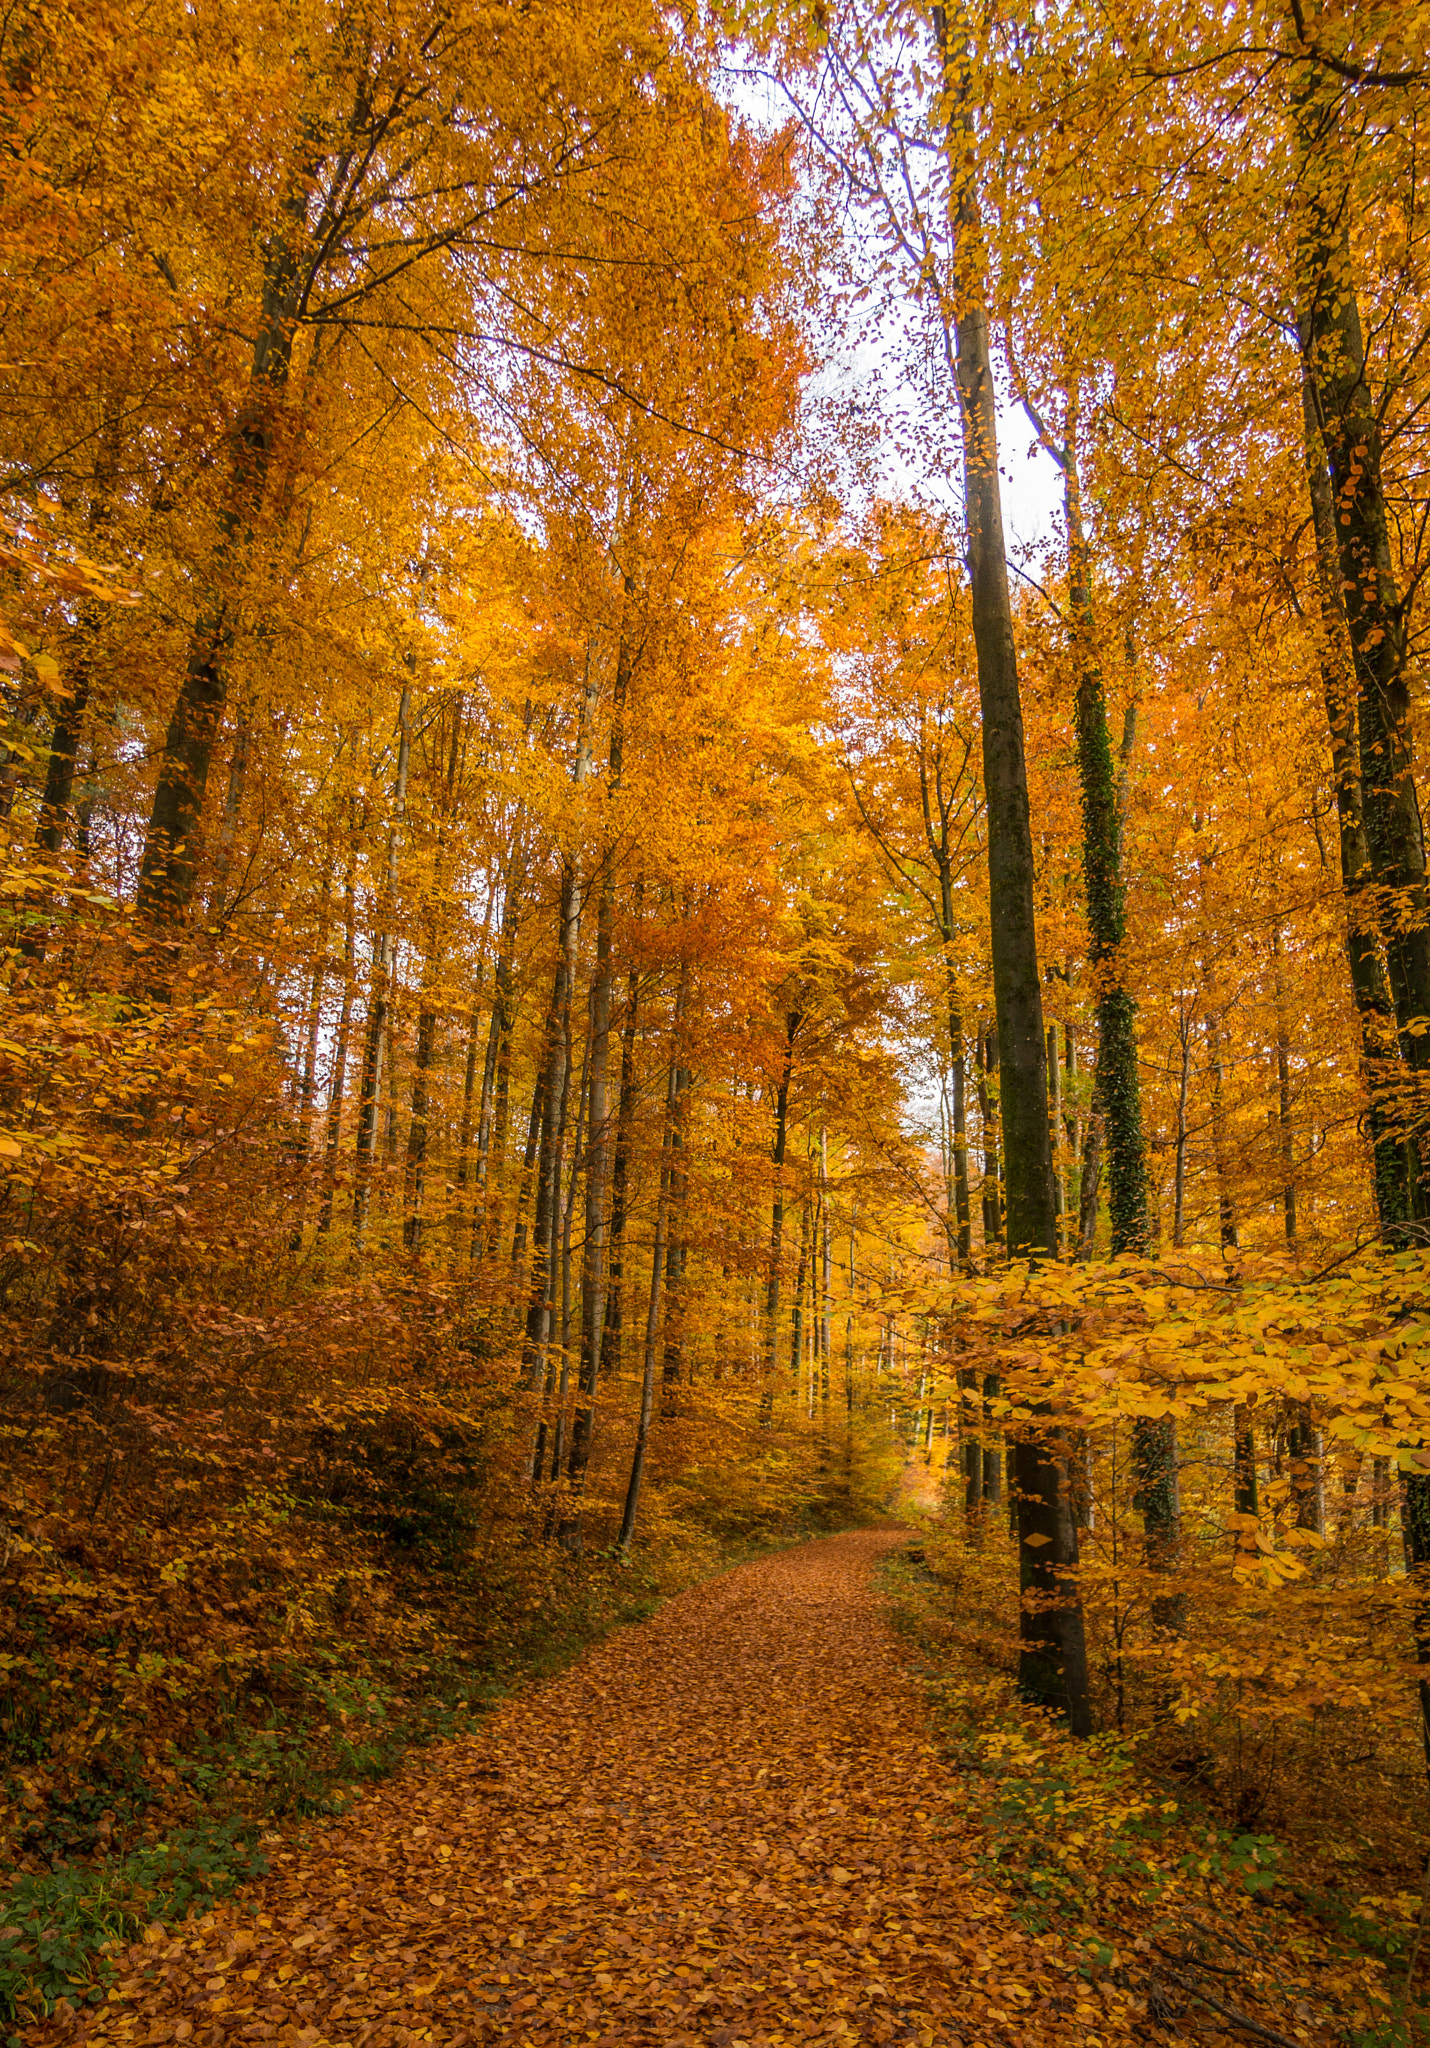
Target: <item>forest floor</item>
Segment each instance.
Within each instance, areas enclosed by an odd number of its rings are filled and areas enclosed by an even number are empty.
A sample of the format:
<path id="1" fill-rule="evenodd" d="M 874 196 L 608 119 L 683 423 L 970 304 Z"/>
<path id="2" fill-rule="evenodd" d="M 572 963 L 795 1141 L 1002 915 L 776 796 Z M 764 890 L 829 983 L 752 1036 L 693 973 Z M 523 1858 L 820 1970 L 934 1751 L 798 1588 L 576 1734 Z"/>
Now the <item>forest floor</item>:
<path id="1" fill-rule="evenodd" d="M 650 1622 L 617 1631 L 562 1676 L 498 1708 L 474 1735 L 421 1753 L 346 1813 L 276 1845 L 269 1875 L 204 1917 L 163 1929 L 126 1953 L 106 2004 L 68 2009 L 23 2037 L 34 2045 L 275 2042 L 299 2048 L 512 2042 L 533 2048 L 785 2048 L 785 2043 L 921 2043 L 921 2048 L 1255 2039 L 1320 2043 L 1373 2038 L 1295 2001 L 1270 2017 L 1262 1973 L 1224 1997 L 1263 2014 L 1228 2028 L 1205 2003 L 1180 2017 L 1145 1972 L 1099 1971 L 1057 1929 L 1037 1931 L 990 1878 L 968 1782 L 939 1754 L 923 1689 L 889 1623 L 874 1568 L 906 1538 L 887 1530 L 846 1533 L 741 1566 L 674 1599 Z"/>

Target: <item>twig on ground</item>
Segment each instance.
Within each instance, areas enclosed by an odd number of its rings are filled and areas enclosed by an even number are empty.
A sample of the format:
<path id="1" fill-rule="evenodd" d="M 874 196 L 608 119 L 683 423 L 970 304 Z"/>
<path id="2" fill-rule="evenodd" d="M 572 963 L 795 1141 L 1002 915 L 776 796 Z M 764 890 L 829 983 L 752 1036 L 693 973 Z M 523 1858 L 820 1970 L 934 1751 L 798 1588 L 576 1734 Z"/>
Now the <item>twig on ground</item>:
<path id="1" fill-rule="evenodd" d="M 1274 2044 L 1274 2048 L 1303 2048 L 1303 2044 L 1299 2043 L 1219 2000 L 1208 1991 L 1173 1973 L 1170 1980 L 1188 1996 L 1204 2004 L 1234 2025 L 1265 2041 Z"/>

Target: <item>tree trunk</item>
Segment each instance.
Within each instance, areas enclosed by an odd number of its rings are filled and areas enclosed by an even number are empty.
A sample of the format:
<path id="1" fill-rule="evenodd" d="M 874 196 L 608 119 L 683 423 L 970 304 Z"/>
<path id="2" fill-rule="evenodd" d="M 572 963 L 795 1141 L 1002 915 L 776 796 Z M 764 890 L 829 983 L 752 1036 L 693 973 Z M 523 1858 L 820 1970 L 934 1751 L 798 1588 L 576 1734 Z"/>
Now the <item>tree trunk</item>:
<path id="1" fill-rule="evenodd" d="M 951 951 L 946 960 L 946 1005 L 949 1042 L 952 1098 L 952 1129 L 957 1255 L 960 1271 L 971 1270 L 971 1204 L 966 1132 L 965 1033 Z M 945 847 L 935 848 L 939 862 L 942 935 L 946 950 L 952 947 L 956 932 L 951 864 Z"/>
<path id="2" fill-rule="evenodd" d="M 973 69 L 967 36 L 951 48 L 946 14 L 936 12 L 947 114 L 956 274 L 955 367 L 964 443 L 964 500 L 980 700 L 988 843 L 993 983 L 998 1028 L 1007 1247 L 1012 1257 L 1057 1257 L 1058 1247 L 1047 1095 L 1046 1047 L 1034 912 L 1034 872 L 1020 694 L 1001 514 L 995 400 L 984 287 Z M 1062 1443 L 1052 1433 L 1050 1424 L 1019 1442 L 1016 1457 L 1021 1585 L 1019 1684 L 1026 1697 L 1065 1713 L 1075 1735 L 1091 1730 L 1082 1606 L 1070 1573 L 1078 1564 L 1078 1542 Z"/>
<path id="3" fill-rule="evenodd" d="M 567 1549 L 580 1549 L 579 1505 L 590 1457 L 605 1329 L 607 1274 L 607 1210 L 611 1154 L 608 1091 L 610 1024 L 613 982 L 612 937 L 616 885 L 614 833 L 607 831 L 597 919 L 596 958 L 590 998 L 589 1125 L 582 1280 L 582 1326 L 577 1398 L 569 1458 L 570 1505 L 558 1531 L 558 1539 Z M 624 578 L 621 624 L 613 689 L 606 795 L 608 805 L 618 796 L 622 785 L 625 711 L 633 663 L 628 614 L 635 581 L 628 573 Z"/>
<path id="4" fill-rule="evenodd" d="M 628 978 L 625 1011 L 622 1029 L 620 1089 L 613 1160 L 605 1338 L 602 1354 L 608 1373 L 616 1377 L 621 1373 L 625 1274 L 625 1240 L 631 1131 L 636 1099 L 635 1053 L 639 1003 L 639 977 L 633 969 Z"/>
<path id="5" fill-rule="evenodd" d="M 1178 1021 L 1181 1049 L 1181 1056 L 1177 1102 L 1174 1161 L 1174 1191 L 1173 1246 L 1179 1249 L 1183 1247 L 1185 1228 L 1185 1200 L 1189 1133 L 1187 1115 L 1191 1065 L 1192 1023 L 1189 1015 L 1181 1013 Z"/>
<path id="6" fill-rule="evenodd" d="M 369 1213 L 373 1168 L 376 1161 L 384 1063 L 389 1034 L 391 1006 L 391 976 L 396 954 L 390 928 L 395 909 L 399 836 L 405 816 L 411 740 L 411 685 L 408 679 L 403 686 L 399 709 L 399 732 L 393 815 L 388 832 L 387 854 L 375 934 L 357 1130 L 354 1199 L 354 1247 L 361 1249 Z"/>
<path id="7" fill-rule="evenodd" d="M 1396 1089 L 1396 1069 L 1402 1066 L 1394 1005 L 1382 952 L 1374 900 L 1374 868 L 1365 825 L 1360 761 L 1356 679 L 1341 596 L 1341 576 L 1334 493 L 1327 465 L 1310 375 L 1302 379 L 1308 486 L 1315 538 L 1317 590 L 1321 624 L 1321 666 L 1336 801 L 1341 881 L 1346 911 L 1347 961 L 1358 1019 L 1373 1161 L 1376 1208 L 1382 1232 L 1394 1240 L 1411 1216 L 1404 1152 L 1385 1110 L 1385 1094 Z"/>
<path id="8" fill-rule="evenodd" d="M 1340 589 L 1356 683 L 1364 821 L 1374 878 L 1381 888 L 1386 950 L 1403 1058 L 1422 1084 L 1430 1066 L 1430 904 L 1427 900 L 1424 836 L 1414 770 L 1407 614 L 1395 573 L 1382 471 L 1383 438 L 1379 411 L 1371 395 L 1350 239 L 1353 206 L 1346 146 L 1339 131 L 1345 89 L 1341 80 L 1309 64 L 1294 105 L 1302 163 L 1298 189 L 1301 207 L 1297 248 L 1301 345 L 1330 476 Z M 1419 1159 L 1424 1109 L 1417 1099 L 1407 1152 L 1408 1213 L 1417 1216 L 1424 1207 Z"/>
<path id="9" fill-rule="evenodd" d="M 429 1082 L 436 1041 L 437 1015 L 429 1000 L 419 1007 L 416 1050 L 411 1087 L 409 1121 L 404 1183 L 405 1211 L 403 1233 L 405 1249 L 412 1255 L 418 1251 L 422 1233 L 429 1126 Z M 430 960 L 427 980 L 432 976 Z"/>
<path id="10" fill-rule="evenodd" d="M 1111 1254 L 1146 1253 L 1149 1242 L 1146 1166 L 1135 1031 L 1135 1006 L 1122 978 L 1119 964 L 1126 923 L 1118 769 L 1110 737 L 1091 582 L 1091 553 L 1084 526 L 1078 468 L 1078 391 L 1072 381 L 1067 396 L 1067 432 L 1062 464 L 1069 567 L 1069 605 L 1077 673 L 1076 728 L 1083 825 L 1083 859 L 1091 964 L 1097 987 L 1098 1073 L 1108 1166 Z"/>
<path id="11" fill-rule="evenodd" d="M 666 1111 L 645 1336 L 641 1398 L 636 1436 L 617 1547 L 623 1555 L 628 1550 L 634 1534 L 654 1406 L 657 1352 L 670 1176 L 670 1162 L 676 1083 L 676 1053 L 673 1046 L 667 1084 Z"/>
<path id="12" fill-rule="evenodd" d="M 772 1423 L 778 1348 L 778 1324 L 783 1227 L 785 1210 L 783 1174 L 787 1143 L 788 1107 L 794 1044 L 801 1019 L 799 1013 L 791 1012 L 786 1015 L 786 1039 L 783 1063 L 776 1096 L 776 1112 L 772 1159 L 776 1174 L 768 1253 L 765 1312 L 766 1326 L 765 1380 L 760 1413 L 762 1425 Z"/>
<path id="13" fill-rule="evenodd" d="M 345 1086 L 355 982 L 356 911 L 354 857 L 350 850 L 344 888 L 344 947 L 343 990 L 335 1044 L 334 1061 L 327 1120 L 323 1196 L 317 1228 L 320 1235 L 327 1234 L 331 1228 L 340 1146 L 342 1108 Z"/>
<path id="14" fill-rule="evenodd" d="M 225 500 L 219 516 L 216 567 L 219 585 L 190 635 L 185 674 L 165 739 L 141 864 L 136 907 L 140 920 L 168 931 L 182 926 L 187 917 L 195 881 L 197 836 L 211 763 L 227 693 L 228 664 L 234 633 L 235 596 L 221 588 L 222 579 L 236 570 L 260 514 L 275 445 L 277 408 L 290 374 L 300 274 L 295 245 L 303 227 L 308 195 L 305 180 L 296 180 L 284 208 L 286 218 L 270 242 L 266 256 L 258 324 L 246 395 L 235 425 Z"/>

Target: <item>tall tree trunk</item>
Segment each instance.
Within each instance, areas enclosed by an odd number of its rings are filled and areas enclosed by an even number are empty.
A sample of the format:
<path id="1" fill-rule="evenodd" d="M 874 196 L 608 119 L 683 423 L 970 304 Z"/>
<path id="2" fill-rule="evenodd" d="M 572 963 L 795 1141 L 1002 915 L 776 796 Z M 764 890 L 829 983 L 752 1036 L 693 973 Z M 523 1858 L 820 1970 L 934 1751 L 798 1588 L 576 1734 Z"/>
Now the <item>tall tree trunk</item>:
<path id="1" fill-rule="evenodd" d="M 1034 873 L 1020 695 L 1001 512 L 995 398 L 985 297 L 973 67 L 967 34 L 951 39 L 943 8 L 935 16 L 941 54 L 955 245 L 953 345 L 964 449 L 964 500 L 980 700 L 988 844 L 993 985 L 998 1027 L 1008 1251 L 1011 1257 L 1057 1257 L 1058 1247 L 1047 1096 L 1046 1047 L 1034 912 Z M 1074 1577 L 1079 1546 L 1063 1446 L 1049 1415 L 1016 1445 L 1021 1601 L 1019 1684 L 1026 1697 L 1065 1713 L 1075 1735 L 1091 1732 L 1083 1615 Z"/>
<path id="2" fill-rule="evenodd" d="M 235 594 L 223 585 L 235 576 L 261 511 L 275 444 L 277 412 L 290 373 L 301 270 L 296 250 L 304 228 L 308 194 L 305 178 L 294 182 L 266 254 L 258 322 L 246 394 L 235 424 L 225 498 L 219 515 L 215 587 L 190 636 L 184 677 L 165 739 L 141 864 L 136 907 L 141 921 L 166 930 L 181 927 L 187 918 L 195 881 L 197 835 L 211 763 L 227 693 L 228 665 L 234 634 Z"/>
<path id="3" fill-rule="evenodd" d="M 569 1458 L 569 1504 L 557 1538 L 567 1549 L 580 1549 L 579 1507 L 590 1458 L 605 1330 L 607 1274 L 607 1213 L 611 1151 L 608 1082 L 613 977 L 612 938 L 616 885 L 614 832 L 608 826 L 597 912 L 596 955 L 590 998 L 589 1075 L 589 1125 L 581 1299 L 581 1342 L 577 1395 Z M 635 580 L 627 573 L 623 583 L 621 624 L 613 689 L 606 789 L 607 805 L 613 803 L 622 787 L 625 710 L 633 664 L 629 611 Z"/>
<path id="4" fill-rule="evenodd" d="M 1403 1058 L 1419 1080 L 1422 1098 L 1430 1062 L 1430 921 L 1423 828 L 1415 777 L 1407 615 L 1394 568 L 1382 471 L 1383 439 L 1380 414 L 1371 394 L 1350 235 L 1353 208 L 1348 142 L 1340 133 L 1345 84 L 1316 63 L 1308 63 L 1296 94 L 1295 117 L 1301 160 L 1297 253 L 1300 341 L 1330 475 L 1340 587 L 1356 683 L 1364 820 L 1374 877 L 1386 898 L 1386 948 Z M 1425 1110 L 1417 1100 L 1408 1154 L 1410 1215 L 1424 1209 L 1418 1156 Z"/>
<path id="5" fill-rule="evenodd" d="M 1133 1000 L 1121 972 L 1120 957 L 1126 934 L 1126 896 L 1122 857 L 1123 820 L 1132 726 L 1128 725 L 1120 775 L 1108 725 L 1100 645 L 1092 592 L 1092 563 L 1082 506 L 1079 464 L 1079 388 L 1075 377 L 1068 378 L 1065 439 L 1060 455 L 1069 567 L 1069 605 L 1077 680 L 1075 717 L 1083 827 L 1083 864 L 1092 969 L 1097 987 L 1097 1090 L 1101 1146 L 1106 1151 L 1111 1254 L 1145 1255 L 1150 1247 L 1150 1219 Z M 1144 1518 L 1144 1558 L 1151 1569 L 1171 1574 L 1180 1562 L 1180 1510 L 1175 1425 L 1171 1418 L 1138 1418 L 1133 1429 L 1134 1500 Z M 1153 1597 L 1153 1620 L 1162 1627 L 1180 1628 L 1185 1606 L 1177 1595 L 1160 1594 Z"/>
<path id="6" fill-rule="evenodd" d="M 1334 495 L 1309 372 L 1302 379 L 1308 487 L 1315 540 L 1317 591 L 1321 625 L 1321 664 L 1337 815 L 1341 882 L 1346 911 L 1347 962 L 1360 1031 L 1362 1065 L 1373 1159 L 1376 1208 L 1382 1232 L 1394 1239 L 1411 1215 L 1404 1149 L 1386 1114 L 1385 1095 L 1395 1091 L 1395 1071 L 1401 1064 L 1394 1003 L 1386 971 L 1376 916 L 1374 868 L 1364 818 L 1356 679 L 1343 604 Z"/>

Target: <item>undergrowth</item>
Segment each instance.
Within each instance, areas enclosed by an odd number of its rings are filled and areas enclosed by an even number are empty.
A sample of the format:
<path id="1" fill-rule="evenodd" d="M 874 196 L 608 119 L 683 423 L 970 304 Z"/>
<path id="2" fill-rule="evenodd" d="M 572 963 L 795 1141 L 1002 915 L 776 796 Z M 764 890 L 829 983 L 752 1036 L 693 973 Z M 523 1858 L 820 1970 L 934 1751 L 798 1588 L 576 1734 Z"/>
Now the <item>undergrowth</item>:
<path id="1" fill-rule="evenodd" d="M 1106 1734 L 1078 1743 L 1043 1712 L 1019 1700 L 1011 1670 L 996 1668 L 953 1620 L 956 1596 L 931 1544 L 915 1543 L 886 1562 L 882 1577 L 891 1617 L 924 1681 L 938 1745 L 961 1783 L 960 1824 L 975 1830 L 977 1875 L 1011 1901 L 1014 1918 L 1032 1933 L 1059 1935 L 1086 1980 L 1138 1995 L 1152 2023 L 1209 2006 L 1209 1997 L 1256 2007 L 1248 2033 L 1280 2016 L 1291 2031 L 1315 2008 L 1349 2048 L 1420 2048 L 1430 2040 L 1430 2014 L 1406 1997 L 1406 1965 L 1416 1939 L 1416 1916 L 1407 1901 L 1372 1919 L 1347 1895 L 1310 1897 L 1273 1834 L 1228 1827 L 1197 1798 L 1148 1770 L 1136 1739 Z"/>

